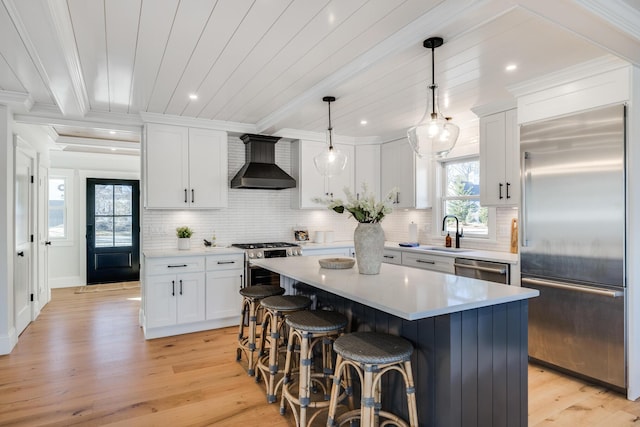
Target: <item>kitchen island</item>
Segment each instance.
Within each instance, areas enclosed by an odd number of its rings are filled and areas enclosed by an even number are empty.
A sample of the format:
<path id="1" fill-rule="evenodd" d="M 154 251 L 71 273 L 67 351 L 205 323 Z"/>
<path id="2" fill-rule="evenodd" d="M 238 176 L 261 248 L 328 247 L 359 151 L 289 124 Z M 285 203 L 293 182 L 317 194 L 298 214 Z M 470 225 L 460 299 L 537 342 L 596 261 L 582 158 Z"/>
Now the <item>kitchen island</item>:
<path id="1" fill-rule="evenodd" d="M 350 269 L 334 270 L 321 268 L 318 263 L 322 256 L 257 259 L 251 263 L 281 274 L 281 282 L 290 292 L 309 294 L 316 300 L 319 308 L 334 309 L 348 315 L 351 332 L 372 330 L 402 336 L 411 341 L 415 348 L 412 359 L 420 426 L 527 426 L 527 333 L 528 299 L 538 295 L 538 291 L 397 265 L 383 264 L 379 275 L 360 275 L 356 266 Z M 384 405 L 406 417 L 404 392 L 393 378 L 384 384 Z"/>

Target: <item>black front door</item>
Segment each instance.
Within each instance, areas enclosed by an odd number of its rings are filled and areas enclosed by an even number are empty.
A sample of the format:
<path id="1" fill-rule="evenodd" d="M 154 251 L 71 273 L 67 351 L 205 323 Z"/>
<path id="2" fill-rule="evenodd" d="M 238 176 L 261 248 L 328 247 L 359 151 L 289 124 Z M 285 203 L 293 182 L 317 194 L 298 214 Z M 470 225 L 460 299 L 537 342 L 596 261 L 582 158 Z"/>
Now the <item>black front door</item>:
<path id="1" fill-rule="evenodd" d="M 87 250 L 87 284 L 133 281 L 139 280 L 139 180 L 96 179 L 90 177 L 87 181 L 87 228 L 86 232 Z"/>

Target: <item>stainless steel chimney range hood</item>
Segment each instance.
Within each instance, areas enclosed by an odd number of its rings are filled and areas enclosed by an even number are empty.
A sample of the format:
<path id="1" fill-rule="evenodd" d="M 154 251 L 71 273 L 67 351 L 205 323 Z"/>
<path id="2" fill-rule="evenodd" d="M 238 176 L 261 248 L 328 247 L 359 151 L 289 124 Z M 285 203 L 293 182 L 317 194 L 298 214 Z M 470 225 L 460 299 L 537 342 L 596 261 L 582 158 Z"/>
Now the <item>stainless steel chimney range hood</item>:
<path id="1" fill-rule="evenodd" d="M 231 181 L 231 188 L 260 189 L 277 189 L 296 188 L 296 180 L 275 164 L 275 145 L 280 138 L 278 137 L 254 134 L 245 134 L 239 137 L 245 143 L 245 153 L 246 163 L 234 177 Z"/>

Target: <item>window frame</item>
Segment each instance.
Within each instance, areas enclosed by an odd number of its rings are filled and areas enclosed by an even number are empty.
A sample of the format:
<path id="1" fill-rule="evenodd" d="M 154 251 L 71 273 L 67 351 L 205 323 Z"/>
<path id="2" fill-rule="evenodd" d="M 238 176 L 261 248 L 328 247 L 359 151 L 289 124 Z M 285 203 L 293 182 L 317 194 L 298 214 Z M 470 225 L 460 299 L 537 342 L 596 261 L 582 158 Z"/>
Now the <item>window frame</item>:
<path id="1" fill-rule="evenodd" d="M 74 174 L 72 170 L 60 169 L 50 169 L 47 178 L 47 240 L 54 242 L 58 246 L 69 246 L 73 245 L 74 233 L 73 227 L 74 221 L 73 215 L 74 185 Z M 52 236 L 50 233 L 51 226 L 49 223 L 49 206 L 50 200 L 49 187 L 52 179 L 64 180 L 63 219 L 65 233 L 63 237 Z"/>
<path id="2" fill-rule="evenodd" d="M 434 229 L 434 234 L 442 239 L 446 236 L 447 231 L 442 229 L 441 225 L 445 214 L 445 205 L 448 200 L 477 200 L 480 204 L 480 194 L 472 196 L 459 196 L 452 198 L 446 196 L 447 190 L 447 164 L 468 162 L 473 161 L 478 162 L 478 167 L 480 167 L 480 157 L 478 153 L 474 155 L 457 157 L 453 158 L 449 158 L 438 161 L 438 189 L 437 220 Z M 491 206 L 487 207 L 487 234 L 464 234 L 463 237 L 468 240 L 473 240 L 485 242 L 496 242 L 496 208 Z"/>

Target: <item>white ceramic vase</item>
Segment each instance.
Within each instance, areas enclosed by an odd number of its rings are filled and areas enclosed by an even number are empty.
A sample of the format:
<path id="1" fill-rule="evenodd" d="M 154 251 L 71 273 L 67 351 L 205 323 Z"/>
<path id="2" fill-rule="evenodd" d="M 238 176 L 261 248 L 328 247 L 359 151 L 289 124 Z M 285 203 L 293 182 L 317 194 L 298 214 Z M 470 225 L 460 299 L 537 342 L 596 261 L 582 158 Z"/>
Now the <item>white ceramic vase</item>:
<path id="1" fill-rule="evenodd" d="M 178 238 L 178 249 L 181 250 L 189 250 L 190 248 L 190 238 Z"/>
<path id="2" fill-rule="evenodd" d="M 383 258 L 384 242 L 384 231 L 379 223 L 359 223 L 354 232 L 354 238 L 355 252 L 358 269 L 360 274 L 379 274 Z"/>

